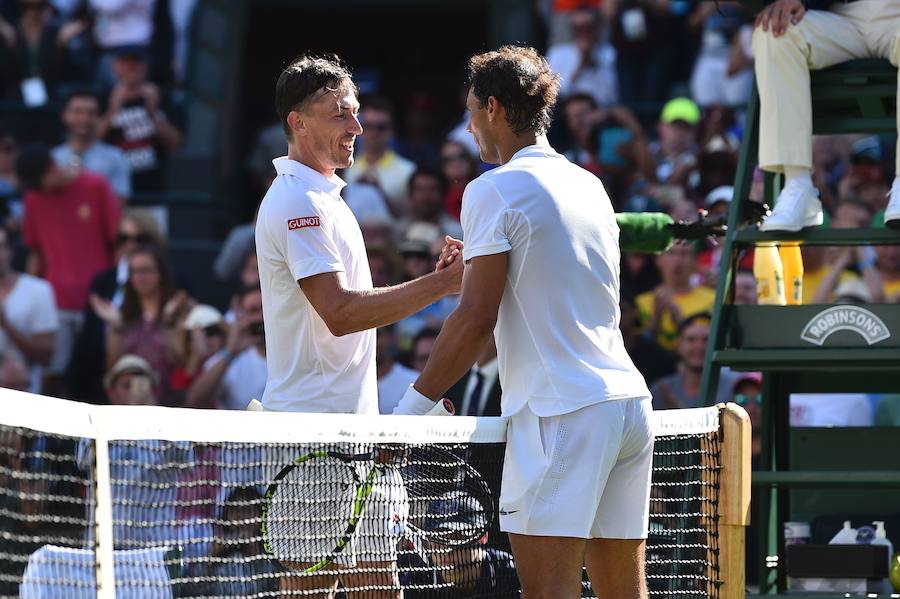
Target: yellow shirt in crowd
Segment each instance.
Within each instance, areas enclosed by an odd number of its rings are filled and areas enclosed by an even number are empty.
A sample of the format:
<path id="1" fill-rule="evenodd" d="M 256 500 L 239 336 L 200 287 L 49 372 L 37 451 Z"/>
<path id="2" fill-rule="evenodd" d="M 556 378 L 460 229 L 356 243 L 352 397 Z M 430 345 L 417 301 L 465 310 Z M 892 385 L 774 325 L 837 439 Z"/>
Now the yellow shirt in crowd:
<path id="1" fill-rule="evenodd" d="M 805 305 L 813 303 L 813 298 L 819 285 L 830 269 L 827 265 L 824 265 L 813 271 L 804 271 L 803 279 L 802 298 L 802 303 Z M 849 280 L 860 278 L 856 273 L 845 270 L 840 276 L 835 289 L 841 284 Z M 834 300 L 834 295 L 833 290 L 828 299 L 830 301 Z"/>
<path id="2" fill-rule="evenodd" d="M 889 281 L 883 277 L 883 289 L 885 300 L 888 303 L 900 301 L 900 279 Z"/>
<path id="3" fill-rule="evenodd" d="M 684 319 L 696 314 L 712 311 L 715 297 L 715 291 L 705 286 L 699 286 L 686 293 L 674 295 L 673 300 L 680 312 L 680 317 Z M 663 348 L 670 351 L 674 351 L 676 346 L 678 323 L 674 322 L 669 311 L 663 315 L 657 332 L 656 341 Z M 654 291 L 648 291 L 637 296 L 635 302 L 638 311 L 640 327 L 644 331 L 653 318 L 655 301 Z"/>

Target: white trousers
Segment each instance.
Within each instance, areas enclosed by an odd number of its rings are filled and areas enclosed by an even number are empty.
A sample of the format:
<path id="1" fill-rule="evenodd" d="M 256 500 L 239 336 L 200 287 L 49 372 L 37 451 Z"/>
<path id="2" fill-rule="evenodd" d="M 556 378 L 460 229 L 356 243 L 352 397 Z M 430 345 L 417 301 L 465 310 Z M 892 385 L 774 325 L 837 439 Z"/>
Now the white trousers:
<path id="1" fill-rule="evenodd" d="M 758 27 L 754 30 L 752 43 L 761 108 L 760 126 L 759 165 L 765 171 L 782 172 L 785 165 L 812 168 L 812 118 L 809 71 L 860 58 L 886 58 L 896 67 L 900 62 L 900 0 L 859 0 L 849 3 L 835 3 L 829 11 L 808 11 L 797 25 L 791 25 L 780 38 Z M 897 154 L 897 172 L 900 173 L 900 150 Z"/>

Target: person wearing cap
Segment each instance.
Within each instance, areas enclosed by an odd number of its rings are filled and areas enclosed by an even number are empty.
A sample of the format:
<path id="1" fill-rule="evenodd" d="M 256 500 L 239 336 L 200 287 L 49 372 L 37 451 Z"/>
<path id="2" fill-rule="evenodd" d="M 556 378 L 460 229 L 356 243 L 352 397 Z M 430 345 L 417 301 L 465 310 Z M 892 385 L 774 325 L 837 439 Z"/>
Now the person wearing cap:
<path id="1" fill-rule="evenodd" d="M 662 109 L 657 127 L 658 140 L 650 145 L 650 150 L 657 163 L 655 175 L 658 183 L 665 183 L 687 185 L 697 166 L 696 127 L 700 120 L 700 109 L 690 98 L 679 97 L 668 101 Z"/>
<path id="2" fill-rule="evenodd" d="M 109 403 L 113 405 L 157 405 L 156 393 L 159 383 L 159 377 L 147 361 L 140 357 L 132 354 L 125 354 L 117 360 L 105 375 L 103 381 Z"/>
<path id="3" fill-rule="evenodd" d="M 429 503 L 421 526 L 431 540 L 423 540 L 431 564 L 423 564 L 415 554 L 405 554 L 401 569 L 401 583 L 408 587 L 419 585 L 433 587 L 423 591 L 406 588 L 404 599 L 464 599 L 472 597 L 491 597 L 510 599 L 519 597 L 520 587 L 512 554 L 489 546 L 489 532 L 469 545 L 454 547 L 439 544 L 440 533 L 449 533 L 463 529 L 486 528 L 485 515 L 473 509 L 465 509 L 466 501 L 460 498 L 458 491 L 452 491 Z M 421 571 L 428 565 L 432 567 L 433 571 Z"/>
<path id="4" fill-rule="evenodd" d="M 759 227 L 764 231 L 794 231 L 823 224 L 823 211 L 818 192 L 812 180 L 812 122 L 810 70 L 824 68 L 857 58 L 886 58 L 896 67 L 900 61 L 900 46 L 897 42 L 897 32 L 900 28 L 900 0 L 886 0 L 882 2 L 845 0 L 776 0 L 761 10 L 756 19 L 752 42 L 760 106 L 759 164 L 763 170 L 784 174 L 786 182 L 775 204 L 774 211 Z M 900 224 L 900 151 L 897 151 L 896 176 L 892 184 L 884 219 L 886 224 Z"/>
<path id="5" fill-rule="evenodd" d="M 161 191 L 164 184 L 163 170 L 167 154 L 174 151 L 180 146 L 182 139 L 181 131 L 171 121 L 164 109 L 166 99 L 158 86 L 147 79 L 147 62 L 146 49 L 139 46 L 124 46 L 116 50 L 112 66 L 115 79 L 115 84 L 109 96 L 106 114 L 100 120 L 97 135 L 123 151 L 131 166 L 133 187 L 135 191 Z"/>
<path id="6" fill-rule="evenodd" d="M 858 200 L 868 205 L 871 213 L 875 215 L 871 220 L 871 224 L 866 222 L 861 226 L 877 226 L 884 218 L 884 199 L 889 192 L 885 171 L 884 155 L 880 141 L 877 136 L 868 136 L 855 141 L 851 147 L 849 162 L 846 172 L 837 185 L 837 196 L 842 199 L 851 198 Z M 833 205 L 828 208 L 833 209 Z"/>
<path id="7" fill-rule="evenodd" d="M 258 398 L 263 396 L 268 373 L 266 355 L 263 308 L 261 291 L 258 286 L 246 288 L 238 295 L 235 313 L 236 319 L 229 330 L 224 347 L 206 360 L 202 371 L 192 383 L 187 396 L 187 406 L 192 407 L 210 407 L 239 410 L 245 409 L 250 398 Z M 192 312 L 188 317 L 188 323 L 193 315 L 196 319 L 197 325 L 214 326 L 221 324 L 221 314 L 218 319 L 207 311 L 206 315 Z"/>

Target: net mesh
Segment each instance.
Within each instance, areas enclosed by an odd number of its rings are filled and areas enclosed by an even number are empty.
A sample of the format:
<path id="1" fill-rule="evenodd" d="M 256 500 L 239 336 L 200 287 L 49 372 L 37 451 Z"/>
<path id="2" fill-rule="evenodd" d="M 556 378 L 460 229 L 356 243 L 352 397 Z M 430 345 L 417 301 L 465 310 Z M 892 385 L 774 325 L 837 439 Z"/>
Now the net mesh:
<path id="1" fill-rule="evenodd" d="M 45 427 L 47 398 L 33 398 L 36 405 L 0 417 L 0 597 L 95 597 L 101 562 L 96 520 L 111 512 L 116 597 L 341 597 L 404 598 L 519 597 L 519 587 L 507 536 L 499 530 L 497 511 L 504 450 L 504 422 L 499 419 L 430 418 L 425 420 L 339 416 L 220 413 L 152 408 L 105 408 L 78 406 L 88 424 L 65 433 L 67 422 Z M 716 597 L 719 579 L 716 522 L 719 487 L 720 434 L 714 410 L 657 413 L 647 570 L 650 594 L 659 597 L 686 596 Z M 278 538 L 279 517 L 269 491 L 287 467 L 281 480 L 313 491 L 292 495 L 292 533 Z M 97 443 L 107 446 L 110 488 L 97 488 Z M 344 533 L 352 517 L 359 516 L 344 548 L 334 553 L 331 539 Z M 372 457 L 389 442 L 392 459 Z M 583 597 L 594 596 L 585 576 Z M 105 429 L 102 436 L 89 435 L 91 426 Z M 110 510 L 97 509 L 106 500 Z"/>

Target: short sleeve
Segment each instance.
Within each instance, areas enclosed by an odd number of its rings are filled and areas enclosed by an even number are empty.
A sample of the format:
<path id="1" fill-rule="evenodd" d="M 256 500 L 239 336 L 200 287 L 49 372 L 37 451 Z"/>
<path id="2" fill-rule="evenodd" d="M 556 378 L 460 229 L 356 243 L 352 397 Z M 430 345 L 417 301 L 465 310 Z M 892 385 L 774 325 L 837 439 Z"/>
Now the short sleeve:
<path id="1" fill-rule="evenodd" d="M 307 196 L 290 205 L 292 212 L 288 213 L 284 210 L 273 211 L 268 223 L 269 233 L 283 241 L 282 251 L 293 278 L 299 280 L 318 274 L 346 271 L 334 238 L 336 224 L 330 211 Z"/>
<path id="2" fill-rule="evenodd" d="M 493 183 L 481 178 L 473 181 L 466 187 L 462 200 L 461 222 L 465 241 L 464 254 L 465 261 L 476 257 L 497 254 L 512 250 L 506 231 L 506 204 Z"/>

